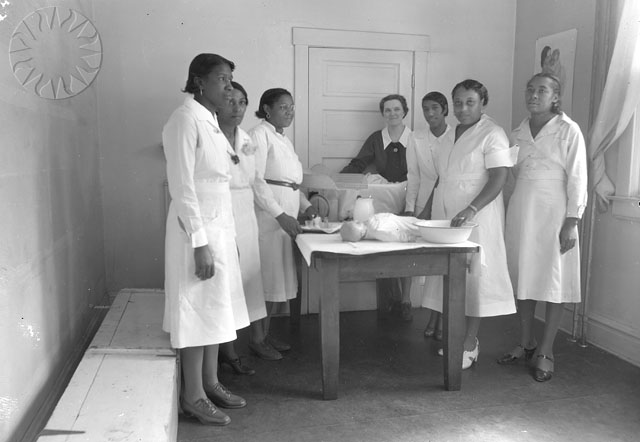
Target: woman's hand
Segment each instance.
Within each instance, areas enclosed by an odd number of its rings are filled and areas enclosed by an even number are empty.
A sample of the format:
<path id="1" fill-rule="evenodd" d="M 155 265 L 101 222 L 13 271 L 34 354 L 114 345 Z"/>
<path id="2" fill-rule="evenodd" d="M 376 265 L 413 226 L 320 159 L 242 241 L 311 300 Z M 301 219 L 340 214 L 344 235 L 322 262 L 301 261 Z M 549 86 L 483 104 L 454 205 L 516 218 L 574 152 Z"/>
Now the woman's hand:
<path id="1" fill-rule="evenodd" d="M 560 231 L 559 237 L 560 247 L 560 253 L 563 254 L 575 247 L 577 240 L 578 236 L 577 227 L 578 222 L 578 218 L 566 218 Z"/>
<path id="2" fill-rule="evenodd" d="M 199 279 L 204 280 L 209 279 L 215 275 L 215 269 L 213 255 L 207 244 L 203 246 L 194 249 L 195 269 L 195 274 Z"/>
<path id="3" fill-rule="evenodd" d="M 464 224 L 465 222 L 472 221 L 476 213 L 471 207 L 467 207 L 459 212 L 456 216 L 452 218 L 451 223 L 451 227 L 458 227 Z"/>
<path id="4" fill-rule="evenodd" d="M 290 237 L 295 238 L 297 234 L 302 233 L 302 229 L 300 225 L 296 219 L 290 216 L 284 212 L 279 215 L 276 218 L 281 227 Z"/>
<path id="5" fill-rule="evenodd" d="M 315 206 L 311 205 L 304 211 L 303 215 L 306 220 L 310 220 L 318 216 L 318 212 Z"/>

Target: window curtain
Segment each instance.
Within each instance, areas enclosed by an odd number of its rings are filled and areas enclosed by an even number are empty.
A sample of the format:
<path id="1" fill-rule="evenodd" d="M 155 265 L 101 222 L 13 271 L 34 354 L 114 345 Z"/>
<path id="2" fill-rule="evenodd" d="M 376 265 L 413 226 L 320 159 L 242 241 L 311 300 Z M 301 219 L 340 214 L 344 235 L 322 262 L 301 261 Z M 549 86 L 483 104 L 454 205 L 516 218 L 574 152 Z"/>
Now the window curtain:
<path id="1" fill-rule="evenodd" d="M 609 202 L 608 197 L 615 193 L 615 187 L 606 174 L 604 154 L 626 129 L 640 102 L 640 0 L 625 0 L 622 9 L 621 17 L 613 52 L 599 108 L 590 134 L 588 151 L 592 164 L 592 183 L 594 187 L 597 207 L 602 213 L 608 209 Z"/>

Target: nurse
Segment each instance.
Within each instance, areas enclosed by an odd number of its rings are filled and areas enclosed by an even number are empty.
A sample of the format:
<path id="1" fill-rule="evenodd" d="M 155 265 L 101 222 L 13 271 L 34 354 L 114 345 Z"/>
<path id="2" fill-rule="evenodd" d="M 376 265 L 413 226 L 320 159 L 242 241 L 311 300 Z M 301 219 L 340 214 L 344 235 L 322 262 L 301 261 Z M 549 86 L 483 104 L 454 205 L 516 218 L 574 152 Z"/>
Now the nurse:
<path id="1" fill-rule="evenodd" d="M 535 354 L 533 376 L 536 381 L 543 382 L 550 380 L 554 371 L 553 345 L 559 326 L 565 304 L 580 302 L 580 256 L 577 226 L 587 204 L 587 163 L 585 142 L 579 126 L 561 111 L 561 85 L 558 78 L 548 73 L 538 73 L 529 80 L 525 93 L 526 106 L 530 114 L 511 134 L 511 140 L 520 146 L 517 164 L 513 170 L 517 180 L 507 211 L 506 232 L 507 255 L 510 274 L 517 295 L 521 329 L 520 343 L 497 361 L 501 364 L 511 364 L 521 359 L 530 360 Z M 533 333 L 534 313 L 538 301 L 547 303 L 543 336 L 539 347 Z"/>
<path id="2" fill-rule="evenodd" d="M 379 110 L 385 122 L 385 127 L 372 133 L 366 140 L 357 156 L 351 160 L 349 164 L 342 169 L 340 173 L 363 173 L 371 169 L 390 182 L 403 182 L 407 180 L 407 159 L 406 152 L 411 130 L 404 123 L 404 118 L 408 115 L 409 108 L 405 97 L 398 94 L 384 96 L 379 103 Z M 403 321 L 411 321 L 413 317 L 411 309 L 410 292 L 410 279 L 384 278 L 377 280 L 377 290 L 392 302 L 388 308 L 397 312 Z"/>
<path id="3" fill-rule="evenodd" d="M 284 129 L 290 126 L 294 117 L 294 105 L 291 93 L 281 88 L 273 88 L 263 93 L 255 115 L 263 120 L 248 132 L 257 148 L 255 156 L 256 168 L 256 178 L 254 184 L 256 215 L 259 228 L 259 244 L 263 286 L 268 316 L 261 321 L 265 338 L 262 342 L 251 342 L 248 347 L 255 355 L 266 360 L 277 360 L 282 358 L 281 352 L 289 350 L 291 345 L 275 337 L 270 332 L 270 316 L 274 313 L 278 303 L 283 303 L 297 296 L 298 282 L 292 241 L 302 230 L 297 218 L 301 212 L 306 219 L 313 219 L 318 213 L 299 189 L 303 176 L 303 168 L 291 141 L 284 133 Z"/>
<path id="4" fill-rule="evenodd" d="M 239 83 L 232 81 L 233 92 L 226 106 L 219 108 L 217 114 L 220 127 L 228 141 L 227 152 L 230 165 L 232 201 L 237 243 L 245 298 L 250 321 L 250 342 L 257 343 L 264 341 L 263 328 L 260 319 L 266 317 L 266 312 L 261 270 L 258 237 L 258 227 L 254 207 L 254 195 L 252 187 L 255 181 L 255 146 L 247 133 L 239 127 L 244 117 L 248 103 L 247 91 Z M 236 353 L 233 341 L 220 346 L 219 361 L 230 366 L 236 374 L 251 375 L 255 373 L 254 369 L 246 365 Z"/>
<path id="5" fill-rule="evenodd" d="M 196 417 L 201 423 L 209 425 L 227 425 L 231 419 L 215 406 L 238 409 L 247 405 L 244 399 L 231 393 L 219 382 L 217 374 L 219 344 L 236 339 L 236 330 L 249 325 L 235 240 L 235 232 L 229 183 L 230 175 L 226 139 L 218 125 L 215 111 L 227 103 L 231 95 L 231 82 L 234 63 L 218 55 L 204 53 L 195 57 L 189 67 L 188 78 L 184 91 L 189 94 L 182 105 L 175 110 L 164 127 L 162 137 L 167 166 L 167 175 L 171 202 L 167 217 L 165 247 L 165 308 L 163 329 L 169 333 L 172 346 L 179 349 L 184 385 L 181 397 L 181 408 L 185 414 Z"/>
<path id="6" fill-rule="evenodd" d="M 433 219 L 451 219 L 451 226 L 458 226 L 469 221 L 477 223 L 469 239 L 481 245 L 481 252 L 474 255 L 467 278 L 466 293 L 466 333 L 464 342 L 463 369 L 467 369 L 478 359 L 479 347 L 477 335 L 482 317 L 488 317 L 515 313 L 515 302 L 507 268 L 505 246 L 503 234 L 504 222 L 504 207 L 501 193 L 507 177 L 508 169 L 514 165 L 518 148 L 510 148 L 508 139 L 503 129 L 483 112 L 488 102 L 488 91 L 483 84 L 475 80 L 465 80 L 454 87 L 452 93 L 454 113 L 459 122 L 454 131 L 454 143 L 450 149 L 443 149 L 434 154 L 434 163 L 440 180 L 434 192 L 432 215 Z M 442 291 L 441 278 L 428 278 L 423 306 L 440 311 L 442 307 Z M 433 281 L 438 281 L 437 290 L 432 285 Z"/>
<path id="7" fill-rule="evenodd" d="M 410 134 L 407 149 L 407 159 L 408 173 L 405 215 L 418 217 L 422 219 L 431 219 L 432 199 L 432 193 L 438 179 L 433 161 L 433 155 L 442 150 L 449 152 L 454 142 L 454 130 L 445 122 L 448 114 L 448 101 L 442 93 L 434 91 L 425 95 L 422 100 L 423 115 L 429 126 L 427 129 L 417 130 Z M 437 341 L 442 341 L 442 329 L 441 316 L 438 311 L 429 309 L 430 317 L 424 332 L 424 337 L 434 337 Z"/>

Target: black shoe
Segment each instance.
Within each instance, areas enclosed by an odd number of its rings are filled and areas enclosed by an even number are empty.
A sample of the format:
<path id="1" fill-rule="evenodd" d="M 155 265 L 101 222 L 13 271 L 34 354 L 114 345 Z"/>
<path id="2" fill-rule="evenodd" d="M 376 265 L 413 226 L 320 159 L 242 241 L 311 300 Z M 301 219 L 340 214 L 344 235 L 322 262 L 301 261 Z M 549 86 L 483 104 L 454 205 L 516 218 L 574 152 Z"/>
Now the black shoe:
<path id="1" fill-rule="evenodd" d="M 203 398 L 197 400 L 194 404 L 190 404 L 184 400 L 181 401 L 181 406 L 184 416 L 193 417 L 199 420 L 202 424 L 209 425 L 223 426 L 228 424 L 232 421 L 225 413 L 215 407 L 215 405 L 208 399 L 201 399 Z"/>
<path id="2" fill-rule="evenodd" d="M 239 356 L 234 359 L 229 358 L 228 356 L 221 352 L 219 354 L 219 361 L 221 365 L 224 364 L 228 365 L 233 371 L 235 374 L 242 375 L 255 375 L 255 370 L 248 366 L 243 364 Z"/>
<path id="3" fill-rule="evenodd" d="M 276 338 L 269 334 L 269 335 L 266 336 L 265 341 L 270 345 L 276 350 L 279 352 L 282 352 L 287 351 L 291 349 L 291 345 L 280 340 Z"/>
<path id="4" fill-rule="evenodd" d="M 246 406 L 246 400 L 239 396 L 235 395 L 228 390 L 220 383 L 218 383 L 209 388 L 205 388 L 205 392 L 207 396 L 213 403 L 219 407 L 228 408 L 242 408 Z"/>

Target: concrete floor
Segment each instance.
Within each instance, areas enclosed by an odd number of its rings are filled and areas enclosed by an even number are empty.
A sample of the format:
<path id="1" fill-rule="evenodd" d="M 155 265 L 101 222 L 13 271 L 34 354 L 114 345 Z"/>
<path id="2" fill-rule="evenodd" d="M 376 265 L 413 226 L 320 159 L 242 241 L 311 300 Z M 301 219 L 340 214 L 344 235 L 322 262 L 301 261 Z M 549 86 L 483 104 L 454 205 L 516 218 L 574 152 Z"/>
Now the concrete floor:
<path id="1" fill-rule="evenodd" d="M 208 427 L 180 415 L 178 438 L 181 442 L 228 441 L 292 442 L 319 441 L 415 442 L 438 441 L 556 441 L 603 442 L 640 440 L 640 369 L 592 346 L 582 348 L 570 342 L 563 333 L 558 336 L 555 349 L 556 373 L 548 383 L 535 383 L 524 363 L 514 366 L 499 366 L 494 361 L 517 340 L 517 320 L 516 315 L 484 319 L 481 327 L 479 364 L 463 372 L 462 391 L 449 393 L 443 389 L 442 358 L 437 356 L 438 342 L 421 336 L 428 315 L 425 310 L 415 308 L 413 323 L 403 323 L 393 319 L 379 320 L 376 311 L 341 313 L 341 354 L 339 399 L 325 402 L 321 398 L 320 360 L 317 315 L 303 316 L 299 330 L 290 330 L 288 318 L 275 318 L 272 326 L 278 336 L 288 339 L 294 347 L 282 361 L 270 362 L 244 356 L 258 372 L 253 376 L 237 376 L 223 369 L 220 380 L 232 391 L 246 398 L 249 406 L 239 410 L 226 410 L 233 422 L 227 427 Z M 245 333 L 235 345 L 241 355 L 248 355 Z"/>

